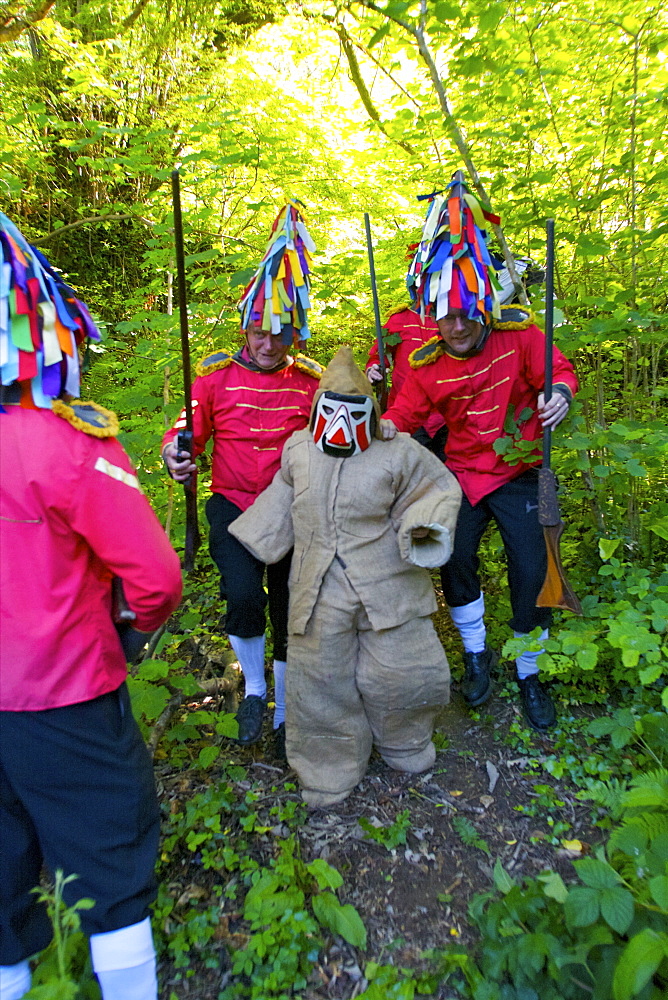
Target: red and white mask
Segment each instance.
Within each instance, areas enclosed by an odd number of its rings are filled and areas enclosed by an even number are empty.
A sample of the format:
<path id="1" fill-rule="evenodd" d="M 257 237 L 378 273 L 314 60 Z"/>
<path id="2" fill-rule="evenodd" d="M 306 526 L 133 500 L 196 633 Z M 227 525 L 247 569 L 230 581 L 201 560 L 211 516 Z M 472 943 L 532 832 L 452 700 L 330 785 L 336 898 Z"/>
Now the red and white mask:
<path id="1" fill-rule="evenodd" d="M 372 398 L 365 395 L 345 395 L 326 390 L 317 400 L 312 422 L 312 430 L 314 442 L 318 448 L 326 454 L 338 457 L 349 457 L 365 450 L 369 447 L 375 432 L 375 412 Z"/>

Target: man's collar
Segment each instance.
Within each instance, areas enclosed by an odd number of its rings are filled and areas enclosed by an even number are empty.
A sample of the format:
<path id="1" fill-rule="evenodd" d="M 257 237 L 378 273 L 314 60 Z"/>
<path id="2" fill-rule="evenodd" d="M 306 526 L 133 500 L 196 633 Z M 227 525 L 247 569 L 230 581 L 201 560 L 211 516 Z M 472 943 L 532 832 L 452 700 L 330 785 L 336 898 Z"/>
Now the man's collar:
<path id="1" fill-rule="evenodd" d="M 233 355 L 233 360 L 245 368 L 251 371 L 263 374 L 272 374 L 282 370 L 293 363 L 292 357 L 288 356 L 278 365 L 270 369 L 265 369 L 261 367 L 251 358 L 246 344 Z"/>

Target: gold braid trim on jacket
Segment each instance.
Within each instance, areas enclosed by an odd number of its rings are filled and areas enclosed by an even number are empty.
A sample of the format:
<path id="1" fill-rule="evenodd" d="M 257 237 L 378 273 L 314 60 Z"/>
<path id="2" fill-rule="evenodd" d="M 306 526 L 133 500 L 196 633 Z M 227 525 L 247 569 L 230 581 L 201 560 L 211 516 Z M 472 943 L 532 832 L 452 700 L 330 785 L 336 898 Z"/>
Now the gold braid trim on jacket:
<path id="1" fill-rule="evenodd" d="M 515 305 L 501 306 L 501 317 L 493 320 L 493 328 L 510 330 L 515 329 L 519 330 L 524 329 L 531 325 L 535 322 L 532 312 L 527 307 Z"/>
<path id="2" fill-rule="evenodd" d="M 206 376 L 218 370 L 223 369 L 230 365 L 232 361 L 232 356 L 228 351 L 220 350 L 203 358 L 197 363 L 195 371 L 197 376 Z"/>
<path id="3" fill-rule="evenodd" d="M 440 335 L 435 335 L 409 354 L 409 364 L 412 369 L 416 369 L 425 366 L 434 362 L 446 352 L 446 348 Z"/>
<path id="4" fill-rule="evenodd" d="M 119 422 L 115 413 L 93 402 L 72 401 L 69 405 L 62 400 L 56 399 L 52 401 L 52 411 L 64 419 L 77 429 L 91 436 L 101 438 L 116 437 L 119 432 Z"/>
<path id="5" fill-rule="evenodd" d="M 294 363 L 297 368 L 305 373 L 318 380 L 321 378 L 324 370 L 321 365 L 312 359 L 299 353 L 294 359 Z"/>

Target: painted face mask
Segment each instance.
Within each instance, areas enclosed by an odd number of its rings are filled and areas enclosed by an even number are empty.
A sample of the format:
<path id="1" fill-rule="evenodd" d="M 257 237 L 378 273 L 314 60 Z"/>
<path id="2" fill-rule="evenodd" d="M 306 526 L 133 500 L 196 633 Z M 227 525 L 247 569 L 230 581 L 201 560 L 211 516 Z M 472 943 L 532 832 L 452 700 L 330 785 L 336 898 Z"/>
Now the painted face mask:
<path id="1" fill-rule="evenodd" d="M 314 413 L 312 427 L 314 442 L 318 448 L 326 454 L 338 457 L 349 457 L 365 450 L 369 447 L 375 431 L 375 417 L 373 401 L 368 395 L 345 395 L 326 390 L 318 399 Z"/>

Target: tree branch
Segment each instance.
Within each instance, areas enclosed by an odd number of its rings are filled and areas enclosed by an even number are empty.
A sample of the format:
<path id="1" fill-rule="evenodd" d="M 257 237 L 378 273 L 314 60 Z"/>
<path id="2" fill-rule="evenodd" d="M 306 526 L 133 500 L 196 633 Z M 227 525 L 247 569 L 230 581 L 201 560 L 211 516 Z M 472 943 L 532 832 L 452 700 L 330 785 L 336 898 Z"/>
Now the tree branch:
<path id="1" fill-rule="evenodd" d="M 25 10 L 21 16 L 7 11 L 0 29 L 0 44 L 15 40 L 26 30 L 30 28 L 33 24 L 46 18 L 50 11 L 55 5 L 55 0 L 44 0 L 31 10 Z"/>
<path id="2" fill-rule="evenodd" d="M 426 0 L 422 0 L 422 11 L 419 26 L 387 13 L 371 0 L 354 0 L 368 9 L 394 22 L 414 38 L 420 55 L 427 68 L 447 126 L 453 141 L 463 160 L 477 193 L 483 202 L 491 204 L 472 159 L 469 145 L 453 115 L 449 107 L 447 96 L 423 29 Z M 528 305 L 528 297 L 517 272 L 513 257 L 499 224 L 491 225 L 503 254 L 506 265 L 517 294 L 523 304 Z"/>

